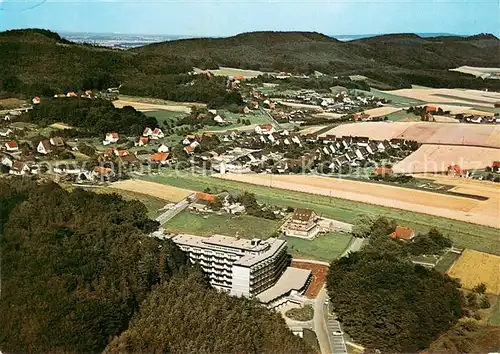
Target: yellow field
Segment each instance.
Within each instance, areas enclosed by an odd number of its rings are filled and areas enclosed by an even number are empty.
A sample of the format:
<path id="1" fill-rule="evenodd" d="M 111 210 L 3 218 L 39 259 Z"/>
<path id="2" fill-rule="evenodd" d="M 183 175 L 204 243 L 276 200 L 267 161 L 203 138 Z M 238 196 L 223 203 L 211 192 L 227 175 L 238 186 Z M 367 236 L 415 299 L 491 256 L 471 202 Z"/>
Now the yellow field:
<path id="1" fill-rule="evenodd" d="M 67 129 L 73 129 L 73 127 L 61 122 L 57 122 L 50 125 L 50 127 L 62 130 Z"/>
<path id="2" fill-rule="evenodd" d="M 387 115 L 401 110 L 403 108 L 399 108 L 388 106 L 382 106 L 384 107 L 380 107 L 369 109 L 364 111 L 364 113 L 368 114 L 372 117 L 378 117 Z"/>
<path id="3" fill-rule="evenodd" d="M 487 286 L 487 293 L 499 295 L 500 293 L 500 256 L 493 255 L 468 249 L 467 248 L 451 268 L 448 272 L 448 275 L 455 278 L 459 278 L 464 288 L 471 289 L 480 283 L 485 283 Z"/>
<path id="4" fill-rule="evenodd" d="M 158 198 L 173 202 L 178 202 L 185 198 L 194 192 L 187 190 L 171 186 L 164 184 L 162 184 L 140 180 L 122 180 L 124 181 L 119 181 L 112 184 L 111 188 L 145 194 Z"/>

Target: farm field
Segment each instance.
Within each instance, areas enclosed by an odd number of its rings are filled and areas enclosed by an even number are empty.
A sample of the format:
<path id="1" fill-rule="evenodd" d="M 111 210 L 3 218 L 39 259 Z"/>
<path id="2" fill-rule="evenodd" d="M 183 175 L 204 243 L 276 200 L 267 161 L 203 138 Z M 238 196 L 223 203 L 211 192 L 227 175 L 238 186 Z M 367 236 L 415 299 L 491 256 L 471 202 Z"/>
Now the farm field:
<path id="1" fill-rule="evenodd" d="M 393 166 L 394 173 L 435 173 L 446 172 L 449 165 L 458 165 L 462 168 L 467 170 L 482 169 L 492 164 L 492 161 L 500 160 L 500 149 L 465 146 L 437 145 L 425 144 L 404 159 Z"/>
<path id="2" fill-rule="evenodd" d="M 220 67 L 219 69 L 211 70 L 209 71 L 213 74 L 217 76 L 228 76 L 232 77 L 241 75 L 245 77 L 246 78 L 253 78 L 263 74 L 263 72 L 254 70 L 225 67 Z"/>
<path id="3" fill-rule="evenodd" d="M 500 245 L 498 241 L 498 229 L 431 215 L 410 211 L 325 196 L 306 193 L 298 191 L 289 191 L 285 193 L 280 189 L 228 180 L 224 180 L 206 175 L 168 170 L 159 175 L 142 176 L 143 179 L 182 188 L 200 191 L 210 188 L 212 192 L 225 190 L 232 193 L 241 193 L 245 191 L 255 194 L 258 200 L 268 204 L 286 207 L 290 206 L 296 208 L 312 208 L 318 215 L 350 223 L 354 222 L 359 214 L 369 214 L 377 216 L 384 216 L 395 220 L 400 225 L 406 225 L 418 232 L 427 233 L 432 226 L 438 228 L 442 233 L 453 241 L 456 247 L 474 249 L 500 255 Z"/>
<path id="4" fill-rule="evenodd" d="M 131 180 L 124 180 L 113 183 L 111 187 L 115 189 L 128 191 L 145 194 L 165 200 L 173 202 L 178 202 L 190 195 L 192 191 L 162 184 L 140 180 Z"/>
<path id="5" fill-rule="evenodd" d="M 434 144 L 465 145 L 491 147 L 500 147 L 500 127 L 493 125 L 453 124 L 445 123 L 423 122 L 362 122 L 340 125 L 323 134 L 324 135 L 328 134 L 338 136 L 365 136 L 375 140 L 389 140 L 395 138 L 402 138 L 428 144 Z"/>
<path id="6" fill-rule="evenodd" d="M 399 187 L 334 178 L 305 175 L 273 175 L 251 174 L 227 174 L 216 176 L 219 178 L 232 180 L 260 185 L 271 186 L 275 188 L 298 191 L 345 199 L 423 213 L 464 221 L 491 227 L 500 228 L 500 219 L 498 218 L 500 205 L 483 204 L 477 200 L 411 189 L 403 189 Z"/>
<path id="7" fill-rule="evenodd" d="M 307 240 L 295 237 L 286 237 L 288 245 L 289 251 L 293 256 L 295 258 L 311 259 L 328 262 L 338 258 L 347 248 L 353 238 L 350 234 L 339 232 L 332 232 L 327 234 L 321 235 L 312 240 Z"/>
<path id="8" fill-rule="evenodd" d="M 454 69 L 450 69 L 450 71 L 454 71 L 463 73 L 473 75 L 477 77 L 486 78 L 494 77 L 496 72 L 500 72 L 500 68 L 494 68 L 476 67 L 466 66 L 462 66 Z"/>
<path id="9" fill-rule="evenodd" d="M 68 129 L 74 129 L 73 127 L 61 122 L 57 122 L 59 123 L 54 123 L 48 126 L 57 129 L 63 130 Z"/>
<path id="10" fill-rule="evenodd" d="M 291 265 L 292 267 L 311 270 L 312 274 L 312 279 L 311 283 L 306 291 L 306 296 L 310 298 L 316 298 L 324 283 L 325 283 L 329 267 L 326 265 L 304 262 L 300 262 L 292 259 Z"/>
<path id="11" fill-rule="evenodd" d="M 433 118 L 435 122 L 442 123 L 459 123 L 460 121 L 458 119 L 450 117 L 445 116 L 433 115 Z"/>
<path id="12" fill-rule="evenodd" d="M 403 89 L 391 91 L 384 91 L 387 93 L 394 95 L 427 102 L 442 103 L 455 103 L 468 104 L 473 106 L 479 104 L 488 107 L 493 107 L 494 103 L 500 101 L 500 93 L 496 93 L 473 90 L 449 89 L 433 89 L 427 88 L 425 89 L 413 88 L 411 89 Z"/>
<path id="13" fill-rule="evenodd" d="M 134 107 L 137 111 L 153 111 L 164 110 L 190 114 L 191 110 L 189 106 L 173 104 L 158 104 L 143 102 L 133 101 L 122 99 L 120 99 L 112 102 L 116 108 L 122 108 L 126 106 L 130 106 Z"/>
<path id="14" fill-rule="evenodd" d="M 283 221 L 265 219 L 246 215 L 236 216 L 226 215 L 218 215 L 214 213 L 208 214 L 197 214 L 187 211 L 183 211 L 176 216 L 163 226 L 168 232 L 182 234 L 191 234 L 203 236 L 210 236 L 214 234 L 218 234 L 230 236 L 234 236 L 238 235 L 242 237 L 267 239 L 277 232 Z"/>
<path id="15" fill-rule="evenodd" d="M 368 114 L 372 117 L 376 117 L 385 116 L 390 114 L 401 110 L 401 108 L 394 107 L 388 106 L 382 106 L 384 107 L 380 107 L 369 109 L 364 111 L 364 113 Z"/>
<path id="16" fill-rule="evenodd" d="M 368 96 L 375 96 L 380 98 L 384 98 L 392 101 L 391 105 L 395 107 L 405 107 L 419 105 L 424 104 L 425 102 L 415 99 L 398 95 L 393 94 L 389 91 L 382 91 L 377 89 L 371 88 L 370 91 L 356 90 L 356 91 L 364 94 Z"/>
<path id="17" fill-rule="evenodd" d="M 487 286 L 487 293 L 498 295 L 500 294 L 500 256 L 498 256 L 469 249 L 466 249 L 450 269 L 448 275 L 455 278 L 459 278 L 463 287 L 470 290 L 475 286 L 481 283 L 485 283 Z"/>

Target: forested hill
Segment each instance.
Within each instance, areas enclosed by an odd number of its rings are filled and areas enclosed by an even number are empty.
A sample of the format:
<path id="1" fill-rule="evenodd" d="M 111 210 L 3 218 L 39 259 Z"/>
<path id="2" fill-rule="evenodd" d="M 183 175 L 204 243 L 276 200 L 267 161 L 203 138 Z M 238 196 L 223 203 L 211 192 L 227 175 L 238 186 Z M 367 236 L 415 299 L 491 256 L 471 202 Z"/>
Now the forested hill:
<path id="1" fill-rule="evenodd" d="M 208 38 L 179 40 L 154 44 L 126 51 L 116 50 L 89 45 L 72 43 L 49 31 L 32 29 L 0 32 L 0 95 L 14 94 L 48 96 L 55 93 L 88 89 L 101 89 L 120 85 L 121 93 L 187 101 L 224 101 L 225 81 L 222 77 L 207 82 L 187 74 L 193 68 L 214 69 L 220 66 L 228 66 L 266 71 L 285 71 L 308 74 L 316 71 L 337 76 L 354 75 L 364 75 L 385 85 L 387 89 L 407 87 L 414 84 L 437 87 L 456 87 L 500 89 L 500 80 L 484 80 L 448 70 L 463 65 L 490 67 L 500 67 L 499 51 L 500 41 L 492 35 L 480 35 L 469 37 L 446 37 L 424 38 L 414 35 L 386 35 L 346 42 L 342 42 L 322 34 L 311 32 L 265 32 L 245 33 L 233 37 L 212 39 Z"/>
<path id="2" fill-rule="evenodd" d="M 265 71 L 282 70 L 294 72 L 309 72 L 314 69 L 324 73 L 330 73 L 340 76 L 348 74 L 364 74 L 379 81 L 393 83 L 397 82 L 392 76 L 400 78 L 402 82 L 423 83 L 425 77 L 434 78 L 437 85 L 446 86 L 461 79 L 473 79 L 460 74 L 449 72 L 448 69 L 464 65 L 488 67 L 500 67 L 500 59 L 498 55 L 500 48 L 500 41 L 494 35 L 480 35 L 468 37 L 437 37 L 423 38 L 414 34 L 397 34 L 372 37 L 346 42 L 342 42 L 318 33 L 306 32 L 253 32 L 226 38 L 186 39 L 153 44 L 133 49 L 137 53 L 146 53 L 158 55 L 168 55 L 175 53 L 189 60 L 205 57 L 211 58 L 216 65 L 246 68 Z"/>
<path id="3" fill-rule="evenodd" d="M 251 300 L 233 297 L 212 289 L 200 268 L 191 266 L 185 254 L 171 240 L 160 240 L 146 235 L 158 227 L 158 222 L 148 219 L 146 206 L 137 201 L 126 201 L 117 195 L 97 194 L 81 190 L 68 191 L 53 183 L 37 183 L 28 178 L 0 178 L 0 267 L 2 271 L 0 311 L 0 353 L 101 353 L 108 345 L 110 351 L 124 353 L 308 353 L 313 352 L 301 338 L 293 335 L 279 314 Z"/>

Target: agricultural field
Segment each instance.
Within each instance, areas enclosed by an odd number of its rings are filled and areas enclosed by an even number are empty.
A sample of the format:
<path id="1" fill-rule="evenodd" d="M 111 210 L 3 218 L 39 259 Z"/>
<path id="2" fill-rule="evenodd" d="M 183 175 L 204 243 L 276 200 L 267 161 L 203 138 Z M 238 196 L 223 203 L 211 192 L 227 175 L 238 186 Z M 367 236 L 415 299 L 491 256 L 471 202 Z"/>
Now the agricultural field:
<path id="1" fill-rule="evenodd" d="M 486 203 L 470 198 L 466 198 L 400 187 L 334 178 L 306 175 L 273 175 L 251 174 L 225 174 L 216 176 L 226 180 L 232 180 L 283 189 L 304 192 L 345 199 L 364 203 L 368 203 L 449 218 L 491 227 L 500 228 L 500 220 L 498 216 L 500 212 L 498 203 Z M 493 188 L 487 196 L 497 198 L 498 193 Z"/>
<path id="2" fill-rule="evenodd" d="M 150 181 L 193 190 L 202 191 L 209 187 L 214 192 L 226 191 L 237 194 L 246 191 L 254 193 L 259 201 L 276 206 L 313 209 L 318 215 L 336 220 L 353 223 L 360 214 L 367 214 L 378 216 L 384 216 L 395 220 L 400 225 L 405 225 L 412 228 L 417 232 L 426 233 L 432 227 L 438 228 L 442 233 L 453 241 L 456 247 L 469 248 L 500 255 L 500 244 L 498 240 L 498 229 L 431 215 L 420 213 L 414 210 L 408 211 L 395 208 L 376 205 L 332 197 L 289 190 L 285 192 L 276 188 L 271 188 L 266 185 L 257 185 L 228 180 L 224 180 L 210 176 L 186 172 L 163 171 L 161 175 L 143 176 L 142 178 Z"/>
<path id="3" fill-rule="evenodd" d="M 305 259 L 312 259 L 321 261 L 330 262 L 339 257 L 348 247 L 353 238 L 351 234 L 339 232 L 332 232 L 327 234 L 321 235 L 312 240 L 308 240 L 295 237 L 286 237 L 289 251 L 294 258 Z"/>
<path id="4" fill-rule="evenodd" d="M 491 78 L 500 78 L 495 76 L 496 73 L 500 72 L 500 68 L 494 68 L 476 67 L 466 66 L 462 66 L 454 69 L 448 69 L 451 71 L 461 72 L 461 73 L 473 75 L 477 77 L 480 77 L 484 79 Z"/>
<path id="5" fill-rule="evenodd" d="M 424 102 L 441 103 L 456 103 L 475 106 L 475 105 L 479 104 L 486 107 L 493 107 L 496 102 L 500 101 L 500 93 L 488 92 L 476 90 L 448 89 L 429 89 L 414 88 L 410 89 L 403 89 L 391 91 L 386 91 L 386 93 L 393 95 L 400 96 Z"/>
<path id="6" fill-rule="evenodd" d="M 124 180 L 113 183 L 111 186 L 114 189 L 129 191 L 137 193 L 140 193 L 159 198 L 167 201 L 174 202 L 178 202 L 185 198 L 194 192 L 192 191 L 162 184 L 140 180 Z"/>
<path id="7" fill-rule="evenodd" d="M 366 136 L 373 140 L 389 140 L 395 138 L 402 138 L 428 144 L 441 144 L 479 146 L 500 148 L 500 127 L 493 125 L 451 124 L 447 123 L 421 122 L 362 122 L 340 125 L 323 134 L 323 135 L 348 136 Z"/>
<path id="8" fill-rule="evenodd" d="M 148 98 L 120 95 L 118 100 L 113 101 L 114 106 L 117 108 L 122 108 L 125 106 L 133 106 L 136 110 L 145 112 L 150 111 L 161 111 L 163 110 L 190 114 L 192 106 L 202 107 L 206 107 L 206 105 L 201 103 L 191 102 L 178 102 L 162 100 L 160 99 Z"/>
<path id="9" fill-rule="evenodd" d="M 469 249 L 466 249 L 450 269 L 448 275 L 455 278 L 459 278 L 463 287 L 470 290 L 475 286 L 481 283 L 486 284 L 488 294 L 500 295 L 500 256 L 498 256 Z"/>
<path id="10" fill-rule="evenodd" d="M 418 173 L 439 173 L 446 172 L 448 166 L 457 164 L 463 169 L 470 170 L 483 169 L 488 166 L 491 166 L 492 162 L 500 159 L 500 149 L 465 146 L 439 145 L 426 145 L 421 146 L 413 153 L 393 166 L 394 173 L 405 173 L 409 174 Z"/>
<path id="11" fill-rule="evenodd" d="M 380 107 L 369 109 L 364 111 L 364 113 L 368 114 L 372 117 L 388 116 L 389 114 L 400 111 L 402 109 L 400 108 L 388 106 L 382 106 L 384 107 Z"/>
<path id="12" fill-rule="evenodd" d="M 57 122 L 59 123 L 54 123 L 48 126 L 50 127 L 61 130 L 70 129 L 74 129 L 73 127 L 61 122 Z"/>
<path id="13" fill-rule="evenodd" d="M 211 73 L 217 76 L 227 76 L 231 77 L 238 76 L 243 76 L 248 79 L 250 78 L 254 78 L 258 76 L 263 74 L 263 72 L 254 70 L 225 67 L 221 67 L 218 69 L 214 70 L 210 70 Z"/>
<path id="14" fill-rule="evenodd" d="M 165 224 L 164 227 L 168 232 L 182 234 L 191 234 L 203 236 L 210 236 L 214 234 L 218 234 L 232 236 L 238 235 L 242 237 L 267 239 L 277 232 L 283 221 L 264 219 L 247 215 L 233 216 L 225 214 L 223 215 L 218 215 L 214 213 L 208 214 L 197 214 L 187 211 L 183 211 Z"/>
<path id="15" fill-rule="evenodd" d="M 399 108 L 425 104 L 425 102 L 420 100 L 414 99 L 411 98 L 393 94 L 389 91 L 383 91 L 372 88 L 370 91 L 356 90 L 356 92 L 362 93 L 368 96 L 373 96 L 387 99 L 392 101 L 390 105 L 396 107 L 401 107 Z"/>

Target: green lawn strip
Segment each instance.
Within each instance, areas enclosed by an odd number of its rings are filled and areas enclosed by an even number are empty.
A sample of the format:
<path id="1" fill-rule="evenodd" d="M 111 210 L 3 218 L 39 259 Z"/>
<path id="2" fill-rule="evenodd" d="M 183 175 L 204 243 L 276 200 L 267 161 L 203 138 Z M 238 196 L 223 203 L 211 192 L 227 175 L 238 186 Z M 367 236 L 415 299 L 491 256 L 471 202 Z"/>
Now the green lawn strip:
<path id="1" fill-rule="evenodd" d="M 313 240 L 309 240 L 293 237 L 286 237 L 289 252 L 296 258 L 301 258 L 312 259 L 329 262 L 339 257 L 347 248 L 353 238 L 350 234 L 338 232 L 334 232 L 318 236 Z"/>
<path id="2" fill-rule="evenodd" d="M 409 114 L 403 111 L 396 111 L 398 112 L 394 112 L 387 115 L 389 121 L 397 121 L 409 119 L 417 121 L 420 121 L 421 119 L 420 117 L 412 113 L 409 113 Z"/>
<path id="3" fill-rule="evenodd" d="M 455 253 L 451 252 L 448 252 L 447 254 L 442 257 L 442 258 L 437 264 L 434 269 L 442 273 L 446 273 L 457 259 L 460 257 L 460 254 Z"/>
<path id="4" fill-rule="evenodd" d="M 426 232 L 432 227 L 436 227 L 454 242 L 455 246 L 463 248 L 469 248 L 494 254 L 500 254 L 500 244 L 498 240 L 498 229 L 450 219 L 387 207 L 328 197 L 287 190 L 283 190 L 245 183 L 218 179 L 213 177 L 183 172 L 176 172 L 169 175 L 143 176 L 143 178 L 153 181 L 194 190 L 203 190 L 208 187 L 214 189 L 225 190 L 238 193 L 245 191 L 253 193 L 263 202 L 276 205 L 309 208 L 313 209 L 320 215 L 346 222 L 353 222 L 359 214 L 371 214 L 377 216 L 383 216 L 396 220 L 398 224 L 411 227 L 417 232 Z"/>
<path id="5" fill-rule="evenodd" d="M 500 325 L 500 296 L 491 296 L 490 299 L 491 307 L 488 319 L 488 322 L 493 325 Z"/>
<path id="6" fill-rule="evenodd" d="M 295 308 L 288 310 L 285 314 L 287 317 L 293 320 L 300 321 L 309 321 L 313 319 L 314 314 L 314 310 L 312 305 L 305 305 L 304 307 L 300 308 Z"/>
<path id="7" fill-rule="evenodd" d="M 188 211 L 183 211 L 163 226 L 168 231 L 174 233 L 192 234 L 202 236 L 210 236 L 214 234 L 219 234 L 233 236 L 237 235 L 247 238 L 257 238 L 266 239 L 273 235 L 279 228 L 282 222 L 277 220 L 271 220 L 245 215 L 238 216 L 209 214 L 204 215 L 192 213 Z"/>
<path id="8" fill-rule="evenodd" d="M 159 123 L 163 123 L 167 121 L 176 121 L 177 119 L 181 119 L 187 115 L 186 113 L 173 111 L 162 110 L 160 111 L 155 111 L 145 112 L 144 114 L 147 116 L 156 118 Z"/>
<path id="9" fill-rule="evenodd" d="M 144 204 L 148 211 L 148 216 L 153 219 L 160 215 L 159 209 L 163 208 L 169 202 L 162 199 L 140 193 L 111 188 L 95 188 L 90 190 L 100 194 L 103 193 L 115 193 L 123 197 L 123 199 L 130 201 L 133 200 L 137 200 Z"/>

